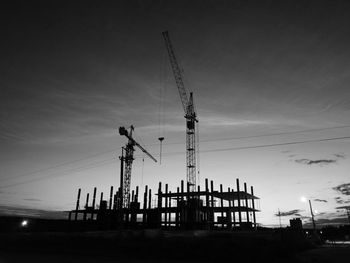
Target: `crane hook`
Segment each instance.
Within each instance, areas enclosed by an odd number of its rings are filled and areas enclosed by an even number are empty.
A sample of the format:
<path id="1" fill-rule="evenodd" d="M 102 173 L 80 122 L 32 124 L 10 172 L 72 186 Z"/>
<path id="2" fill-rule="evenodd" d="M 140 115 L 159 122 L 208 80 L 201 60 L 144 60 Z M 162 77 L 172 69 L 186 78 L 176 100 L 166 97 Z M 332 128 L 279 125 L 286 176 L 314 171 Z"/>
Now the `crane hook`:
<path id="1" fill-rule="evenodd" d="M 162 150 L 162 143 L 164 139 L 164 137 L 159 137 L 158 139 L 160 142 L 160 166 L 161 164 Z"/>

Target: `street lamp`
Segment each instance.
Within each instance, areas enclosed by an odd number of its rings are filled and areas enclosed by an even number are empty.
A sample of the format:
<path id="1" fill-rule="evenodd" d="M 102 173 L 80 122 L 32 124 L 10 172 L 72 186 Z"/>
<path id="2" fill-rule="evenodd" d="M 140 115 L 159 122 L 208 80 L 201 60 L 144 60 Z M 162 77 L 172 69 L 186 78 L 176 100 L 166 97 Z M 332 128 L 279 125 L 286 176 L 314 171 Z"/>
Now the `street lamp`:
<path id="1" fill-rule="evenodd" d="M 21 223 L 21 227 L 27 227 L 28 225 L 28 220 L 23 220 Z"/>

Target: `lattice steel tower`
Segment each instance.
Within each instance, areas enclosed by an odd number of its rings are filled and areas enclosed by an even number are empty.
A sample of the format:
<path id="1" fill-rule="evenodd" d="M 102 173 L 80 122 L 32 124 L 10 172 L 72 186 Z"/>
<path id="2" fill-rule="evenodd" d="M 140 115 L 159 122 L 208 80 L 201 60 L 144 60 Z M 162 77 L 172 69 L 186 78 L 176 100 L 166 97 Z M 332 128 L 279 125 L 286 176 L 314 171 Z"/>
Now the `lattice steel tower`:
<path id="1" fill-rule="evenodd" d="M 124 148 L 125 152 L 125 157 L 123 153 L 121 157 L 120 156 L 121 162 L 121 166 L 122 168 L 120 182 L 120 188 L 121 194 L 120 192 L 121 204 L 121 208 L 129 208 L 130 200 L 130 195 L 131 175 L 132 165 L 134 158 L 133 154 L 135 150 L 133 146 L 137 146 L 139 148 L 148 156 L 154 161 L 157 162 L 157 160 L 150 154 L 138 143 L 133 139 L 132 134 L 135 129 L 132 125 L 129 132 L 123 127 L 119 127 L 119 134 L 128 137 L 128 142 Z M 122 170 L 124 166 L 124 171 Z"/>
<path id="2" fill-rule="evenodd" d="M 193 93 L 187 91 L 184 84 L 182 75 L 180 67 L 176 59 L 175 52 L 169 37 L 168 30 L 162 33 L 164 39 L 173 73 L 178 89 L 183 108 L 185 113 L 186 125 L 186 156 L 187 174 L 186 178 L 189 185 L 189 191 L 195 191 L 196 187 L 196 131 L 196 124 L 198 121 L 195 110 L 193 98 Z"/>

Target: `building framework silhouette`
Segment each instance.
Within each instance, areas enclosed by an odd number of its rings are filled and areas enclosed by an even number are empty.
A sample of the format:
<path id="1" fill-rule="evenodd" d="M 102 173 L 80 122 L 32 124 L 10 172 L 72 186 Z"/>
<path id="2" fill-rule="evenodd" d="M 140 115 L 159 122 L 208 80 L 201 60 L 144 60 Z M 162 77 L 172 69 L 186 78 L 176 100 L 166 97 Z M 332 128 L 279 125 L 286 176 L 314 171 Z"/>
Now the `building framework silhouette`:
<path id="1" fill-rule="evenodd" d="M 246 182 L 241 190 L 239 179 L 236 179 L 236 189 L 228 187 L 225 192 L 221 183 L 218 191 L 214 189 L 214 182 L 205 179 L 205 188 L 201 190 L 199 185 L 195 191 L 189 189 L 189 184 L 186 185 L 182 179 L 180 186 L 172 193 L 166 183 L 164 189 L 160 181 L 157 192 L 152 196 L 152 191 L 146 184 L 143 195 L 141 199 L 138 185 L 131 193 L 131 201 L 127 207 L 121 206 L 120 192 L 114 192 L 112 185 L 110 191 L 109 200 L 105 200 L 102 192 L 100 199 L 99 206 L 96 206 L 96 201 L 97 187 L 94 188 L 92 202 L 89 202 L 90 193 L 87 193 L 84 209 L 80 209 L 80 205 L 81 189 L 79 189 L 77 201 L 75 210 L 69 211 L 69 220 L 74 221 L 94 222 L 96 226 L 102 229 L 133 228 L 155 228 L 178 229 L 255 229 L 258 225 L 256 221 L 256 212 L 259 212 L 259 198 L 254 195 L 253 185 L 248 193 Z"/>

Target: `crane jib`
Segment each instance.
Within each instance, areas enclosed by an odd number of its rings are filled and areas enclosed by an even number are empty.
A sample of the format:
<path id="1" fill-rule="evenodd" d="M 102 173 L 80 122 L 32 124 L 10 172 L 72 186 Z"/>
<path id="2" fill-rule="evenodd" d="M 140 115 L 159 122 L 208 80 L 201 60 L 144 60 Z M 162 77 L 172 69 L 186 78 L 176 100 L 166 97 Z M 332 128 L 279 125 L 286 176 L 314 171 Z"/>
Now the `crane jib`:
<path id="1" fill-rule="evenodd" d="M 189 98 L 188 93 L 185 87 L 179 64 L 177 62 L 175 54 L 174 49 L 171 43 L 170 38 L 167 31 L 166 31 L 162 33 L 164 38 L 165 44 L 168 52 L 173 73 L 175 81 L 177 85 L 180 97 L 183 107 L 185 113 L 187 112 L 187 108 L 189 104 Z"/>

